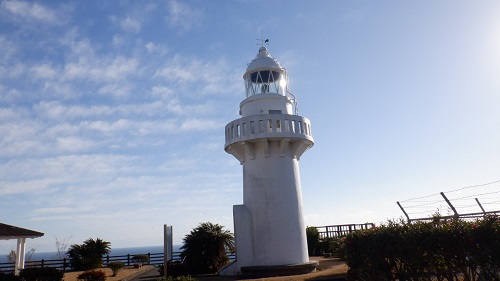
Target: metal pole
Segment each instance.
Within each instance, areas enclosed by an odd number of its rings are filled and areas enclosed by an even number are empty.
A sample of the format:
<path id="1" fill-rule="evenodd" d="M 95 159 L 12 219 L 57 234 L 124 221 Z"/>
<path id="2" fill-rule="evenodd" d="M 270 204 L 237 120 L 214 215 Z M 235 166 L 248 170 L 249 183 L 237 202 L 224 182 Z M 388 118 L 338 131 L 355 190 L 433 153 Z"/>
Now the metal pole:
<path id="1" fill-rule="evenodd" d="M 397 203 L 397 204 L 400 208 L 406 217 L 409 224 L 411 222 L 410 218 L 402 206 L 398 200 Z"/>
<path id="2" fill-rule="evenodd" d="M 481 209 L 484 214 L 486 215 L 486 213 L 484 209 L 477 198 L 475 198 L 475 200 Z"/>
<path id="3" fill-rule="evenodd" d="M 163 275 L 166 279 L 167 275 L 167 271 L 168 253 L 168 245 L 167 224 L 164 224 L 164 266 L 164 275 Z"/>
<path id="4" fill-rule="evenodd" d="M 454 207 L 448 199 L 443 192 L 440 192 L 440 193 L 445 200 L 446 202 L 450 207 L 454 213 L 454 218 L 457 219 L 459 218 L 459 215 Z"/>

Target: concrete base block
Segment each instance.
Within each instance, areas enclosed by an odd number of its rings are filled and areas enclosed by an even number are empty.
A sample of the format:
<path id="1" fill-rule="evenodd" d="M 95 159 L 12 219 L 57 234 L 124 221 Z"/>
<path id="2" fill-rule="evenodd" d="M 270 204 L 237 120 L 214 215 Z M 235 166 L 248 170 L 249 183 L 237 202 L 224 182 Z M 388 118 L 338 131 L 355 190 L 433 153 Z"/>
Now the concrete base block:
<path id="1" fill-rule="evenodd" d="M 287 265 L 259 266 L 253 266 L 241 267 L 241 275 L 247 278 L 259 278 L 279 276 L 283 276 L 305 274 L 314 272 L 319 263 L 318 261 L 312 261 L 305 263 L 301 264 Z"/>

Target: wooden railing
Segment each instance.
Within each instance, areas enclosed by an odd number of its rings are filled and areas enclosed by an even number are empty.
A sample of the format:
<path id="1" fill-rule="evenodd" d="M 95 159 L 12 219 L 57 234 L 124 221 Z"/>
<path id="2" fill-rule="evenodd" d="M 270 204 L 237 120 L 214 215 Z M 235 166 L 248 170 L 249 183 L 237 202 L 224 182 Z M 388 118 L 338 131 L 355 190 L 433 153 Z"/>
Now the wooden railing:
<path id="1" fill-rule="evenodd" d="M 346 236 L 346 235 L 355 231 L 360 230 L 369 229 L 375 227 L 375 224 L 371 223 L 366 223 L 362 224 L 356 224 L 338 225 L 322 226 L 318 226 L 315 228 L 319 231 L 320 239 L 328 238 L 341 237 Z"/>

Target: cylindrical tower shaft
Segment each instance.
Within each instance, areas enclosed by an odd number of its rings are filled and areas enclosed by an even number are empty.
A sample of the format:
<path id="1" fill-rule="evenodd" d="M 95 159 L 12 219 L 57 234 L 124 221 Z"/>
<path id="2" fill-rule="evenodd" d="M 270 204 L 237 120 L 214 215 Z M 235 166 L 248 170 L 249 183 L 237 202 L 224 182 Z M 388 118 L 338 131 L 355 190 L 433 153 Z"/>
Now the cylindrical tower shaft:
<path id="1" fill-rule="evenodd" d="M 305 233 L 305 225 L 303 219 L 301 187 L 298 159 L 294 158 L 287 144 L 285 148 L 278 141 L 264 141 L 255 144 L 255 158 L 243 163 L 243 187 L 244 191 L 243 202 L 251 211 L 252 215 L 254 258 L 254 265 L 271 265 L 300 264 L 308 261 L 307 249 Z"/>

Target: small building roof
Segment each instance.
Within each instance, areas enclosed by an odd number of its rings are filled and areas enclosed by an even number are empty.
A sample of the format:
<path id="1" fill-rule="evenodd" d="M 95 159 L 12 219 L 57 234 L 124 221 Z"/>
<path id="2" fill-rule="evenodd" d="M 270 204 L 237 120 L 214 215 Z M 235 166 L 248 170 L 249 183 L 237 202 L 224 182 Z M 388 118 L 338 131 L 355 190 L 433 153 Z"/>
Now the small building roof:
<path id="1" fill-rule="evenodd" d="M 21 238 L 36 238 L 40 237 L 44 235 L 44 233 L 39 232 L 14 226 L 1 223 L 0 224 L 0 240 L 5 240 Z"/>

